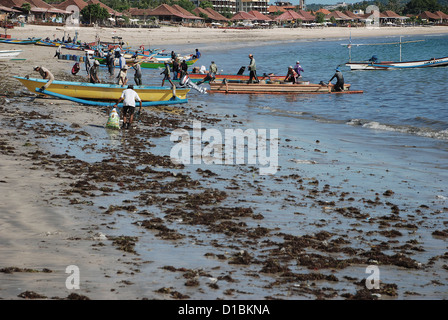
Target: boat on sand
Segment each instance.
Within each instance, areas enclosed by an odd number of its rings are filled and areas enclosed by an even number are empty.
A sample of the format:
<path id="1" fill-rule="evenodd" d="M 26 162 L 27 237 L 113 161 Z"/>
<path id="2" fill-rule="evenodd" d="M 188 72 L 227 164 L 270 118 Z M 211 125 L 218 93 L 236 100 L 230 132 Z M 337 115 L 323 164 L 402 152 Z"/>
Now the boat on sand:
<path id="1" fill-rule="evenodd" d="M 75 82 L 54 80 L 47 89 L 48 91 L 62 95 L 75 98 L 100 101 L 117 101 L 120 97 L 123 91 L 127 86 L 122 86 L 115 84 L 94 84 L 82 82 Z M 134 86 L 134 89 L 143 101 L 167 101 L 173 98 L 173 91 L 171 87 L 149 86 Z M 21 82 L 31 93 L 36 93 L 36 88 L 40 88 L 48 81 L 43 79 L 19 77 L 14 77 Z M 175 92 L 176 96 L 180 99 L 185 99 L 190 89 L 186 88 L 177 88 Z"/>

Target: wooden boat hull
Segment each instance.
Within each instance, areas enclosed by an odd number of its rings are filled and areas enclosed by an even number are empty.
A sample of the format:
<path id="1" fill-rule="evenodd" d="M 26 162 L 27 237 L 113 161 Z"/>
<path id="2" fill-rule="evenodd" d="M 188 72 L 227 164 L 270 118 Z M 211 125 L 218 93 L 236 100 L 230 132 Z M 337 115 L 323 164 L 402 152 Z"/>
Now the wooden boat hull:
<path id="1" fill-rule="evenodd" d="M 225 79 L 229 80 L 248 81 L 249 79 L 249 75 L 245 75 L 225 74 L 216 74 L 215 77 L 215 81 L 221 81 Z M 278 81 L 282 80 L 286 77 L 284 76 L 277 75 L 274 75 L 270 76 L 258 76 L 259 81 L 260 80 L 278 80 Z M 195 82 L 201 80 L 207 76 L 207 74 L 189 73 L 189 75 L 188 75 L 191 80 Z"/>
<path id="2" fill-rule="evenodd" d="M 4 50 L 0 51 L 0 59 L 11 59 L 19 55 L 24 50 Z"/>
<path id="3" fill-rule="evenodd" d="M 35 43 L 36 45 L 45 46 L 56 47 L 61 46 L 61 43 L 51 41 L 47 41 L 41 40 L 42 41 L 38 41 Z"/>
<path id="4" fill-rule="evenodd" d="M 346 66 L 350 67 L 351 70 L 380 70 L 397 69 L 422 68 L 448 66 L 448 57 L 441 58 L 425 60 L 413 61 L 397 62 L 387 61 L 374 63 L 370 62 L 350 62 L 346 63 Z"/>
<path id="5" fill-rule="evenodd" d="M 350 84 L 345 84 L 345 90 L 341 92 L 335 92 L 333 85 L 326 85 L 303 83 L 299 84 L 285 83 L 267 83 L 262 81 L 259 83 L 253 83 L 249 84 L 240 82 L 227 82 L 229 83 L 215 81 L 210 83 L 210 93 L 223 93 L 246 94 L 308 94 L 343 93 L 362 93 L 362 91 L 350 91 Z"/>
<path id="6" fill-rule="evenodd" d="M 18 44 L 20 45 L 35 44 L 36 42 L 41 40 L 41 38 L 34 38 L 32 39 L 25 40 L 13 39 L 0 39 L 0 43 Z"/>
<path id="7" fill-rule="evenodd" d="M 49 91 L 59 94 L 80 99 L 85 99 L 105 101 L 117 101 L 126 87 L 113 84 L 94 84 L 79 82 L 71 82 L 54 80 L 52 84 L 48 88 Z M 143 86 L 134 86 L 134 90 L 138 93 L 142 101 L 167 101 L 174 97 L 171 87 Z M 35 93 L 36 88 L 42 87 L 48 80 L 32 78 L 27 79 L 23 77 L 16 77 L 30 92 Z M 185 99 L 190 89 L 182 88 L 178 88 L 176 91 L 176 96 L 181 99 Z"/>

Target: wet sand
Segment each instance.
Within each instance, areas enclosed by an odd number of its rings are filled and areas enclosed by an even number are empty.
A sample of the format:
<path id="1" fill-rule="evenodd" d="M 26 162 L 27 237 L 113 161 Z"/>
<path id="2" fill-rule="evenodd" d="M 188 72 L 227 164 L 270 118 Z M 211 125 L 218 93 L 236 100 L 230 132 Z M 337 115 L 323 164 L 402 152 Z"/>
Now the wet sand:
<path id="1" fill-rule="evenodd" d="M 443 218 L 448 210 L 443 201 L 409 201 L 405 190 L 411 186 L 379 184 L 359 187 L 367 173 L 346 169 L 345 179 L 313 169 L 296 172 L 285 167 L 274 177 L 259 176 L 253 166 L 224 166 L 218 167 L 173 165 L 169 157 L 169 133 L 176 128 L 191 129 L 191 119 L 200 120 L 205 128 L 239 128 L 244 120 L 237 115 L 209 112 L 206 105 L 198 105 L 192 100 L 186 105 L 162 108 L 147 108 L 133 129 L 128 131 L 111 131 L 104 128 L 107 118 L 105 110 L 46 98 L 36 98 L 9 75 L 33 75 L 32 66 L 48 65 L 57 78 L 67 78 L 67 69 L 74 63 L 54 60 L 54 48 L 24 46 L 23 62 L 2 62 L 0 121 L 3 133 L 0 141 L 2 212 L 0 219 L 0 299 L 11 299 L 212 299 L 446 299 L 447 255 L 446 251 L 447 225 Z M 299 139 L 280 137 L 280 147 L 292 165 L 304 160 L 309 167 L 318 164 L 320 158 L 330 162 L 339 151 L 324 143 L 321 134 L 310 131 L 309 136 Z M 388 280 L 381 283 L 380 289 L 366 289 L 366 266 L 378 266 Z M 66 268 L 71 265 L 80 267 L 80 290 L 66 289 Z M 299 158 L 303 153 L 316 155 L 312 160 Z"/>

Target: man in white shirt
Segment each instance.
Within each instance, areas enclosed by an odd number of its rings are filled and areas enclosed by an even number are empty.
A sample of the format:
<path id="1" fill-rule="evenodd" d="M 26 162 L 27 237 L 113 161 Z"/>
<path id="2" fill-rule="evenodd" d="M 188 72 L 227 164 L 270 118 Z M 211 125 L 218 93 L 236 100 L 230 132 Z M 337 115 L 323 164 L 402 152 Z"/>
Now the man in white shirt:
<path id="1" fill-rule="evenodd" d="M 118 103 L 122 102 L 123 100 L 123 109 L 122 113 L 123 117 L 123 128 L 128 130 L 133 121 L 135 108 L 135 101 L 139 101 L 140 105 L 139 112 L 141 112 L 142 106 L 142 102 L 136 91 L 133 90 L 133 85 L 129 85 L 127 89 L 124 90 L 121 96 L 117 102 L 113 107 L 117 107 Z M 129 122 L 127 122 L 128 117 L 129 115 Z"/>

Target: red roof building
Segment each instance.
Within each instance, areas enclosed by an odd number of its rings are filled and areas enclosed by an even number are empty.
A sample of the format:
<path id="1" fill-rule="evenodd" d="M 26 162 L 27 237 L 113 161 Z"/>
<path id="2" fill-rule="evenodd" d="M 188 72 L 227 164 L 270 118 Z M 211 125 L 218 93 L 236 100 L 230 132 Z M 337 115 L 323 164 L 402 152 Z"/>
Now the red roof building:
<path id="1" fill-rule="evenodd" d="M 259 21 L 263 21 L 268 22 L 266 21 L 271 21 L 273 20 L 269 17 L 265 15 L 258 11 L 254 10 L 250 11 L 248 13 L 256 18 L 255 20 Z"/>
<path id="2" fill-rule="evenodd" d="M 302 21 L 306 18 L 304 17 L 295 11 L 291 10 L 287 10 L 287 11 L 274 19 L 276 21 L 293 21 L 302 20 Z"/>
<path id="3" fill-rule="evenodd" d="M 248 21 L 246 20 L 252 21 L 257 20 L 256 17 L 248 13 L 243 11 L 239 11 L 229 20 L 234 21 Z"/>
<path id="4" fill-rule="evenodd" d="M 436 11 L 434 14 L 438 16 L 440 20 L 448 20 L 448 15 L 441 11 Z"/>
<path id="5" fill-rule="evenodd" d="M 278 12 L 285 12 L 289 10 L 293 10 L 297 9 L 297 6 L 291 5 L 277 6 L 279 5 L 270 5 L 272 6 L 268 6 L 268 13 L 271 14 Z"/>
<path id="6" fill-rule="evenodd" d="M 230 20 L 228 19 L 217 12 L 211 8 L 203 9 L 205 8 L 198 7 L 193 10 L 193 11 L 197 16 L 201 16 L 199 15 L 202 14 L 207 16 L 209 20 L 216 21 L 226 21 Z M 211 9 L 209 10 L 206 9 Z"/>
<path id="7" fill-rule="evenodd" d="M 188 15 L 183 13 L 175 8 L 166 4 L 162 4 L 157 7 L 148 13 L 152 16 L 156 16 L 159 20 L 163 21 L 182 22 L 194 20 L 203 20 L 203 19 L 199 17 L 194 15 L 187 11 Z"/>
<path id="8" fill-rule="evenodd" d="M 328 19 L 328 20 L 332 17 L 333 17 L 338 21 L 347 21 L 352 20 L 352 18 L 339 11 L 334 11 L 327 15 L 326 14 L 326 19 Z"/>
<path id="9" fill-rule="evenodd" d="M 304 17 L 303 21 L 315 21 L 315 19 L 316 19 L 314 15 L 307 11 L 303 10 L 298 10 L 298 13 Z"/>
<path id="10" fill-rule="evenodd" d="M 227 18 L 218 12 L 211 8 L 206 8 L 205 10 L 211 14 L 219 21 L 228 21 L 231 20 Z"/>
<path id="11" fill-rule="evenodd" d="M 431 20 L 433 21 L 440 20 L 439 16 L 435 14 L 430 12 L 431 11 L 425 11 L 419 15 L 417 16 L 421 19 L 423 19 L 431 21 Z"/>
<path id="12" fill-rule="evenodd" d="M 80 12 L 85 6 L 86 8 L 87 4 L 85 1 L 81 0 L 66 0 L 66 1 L 56 4 L 54 4 L 54 6 L 60 9 L 65 10 L 70 6 L 77 6 L 79 9 Z"/>

